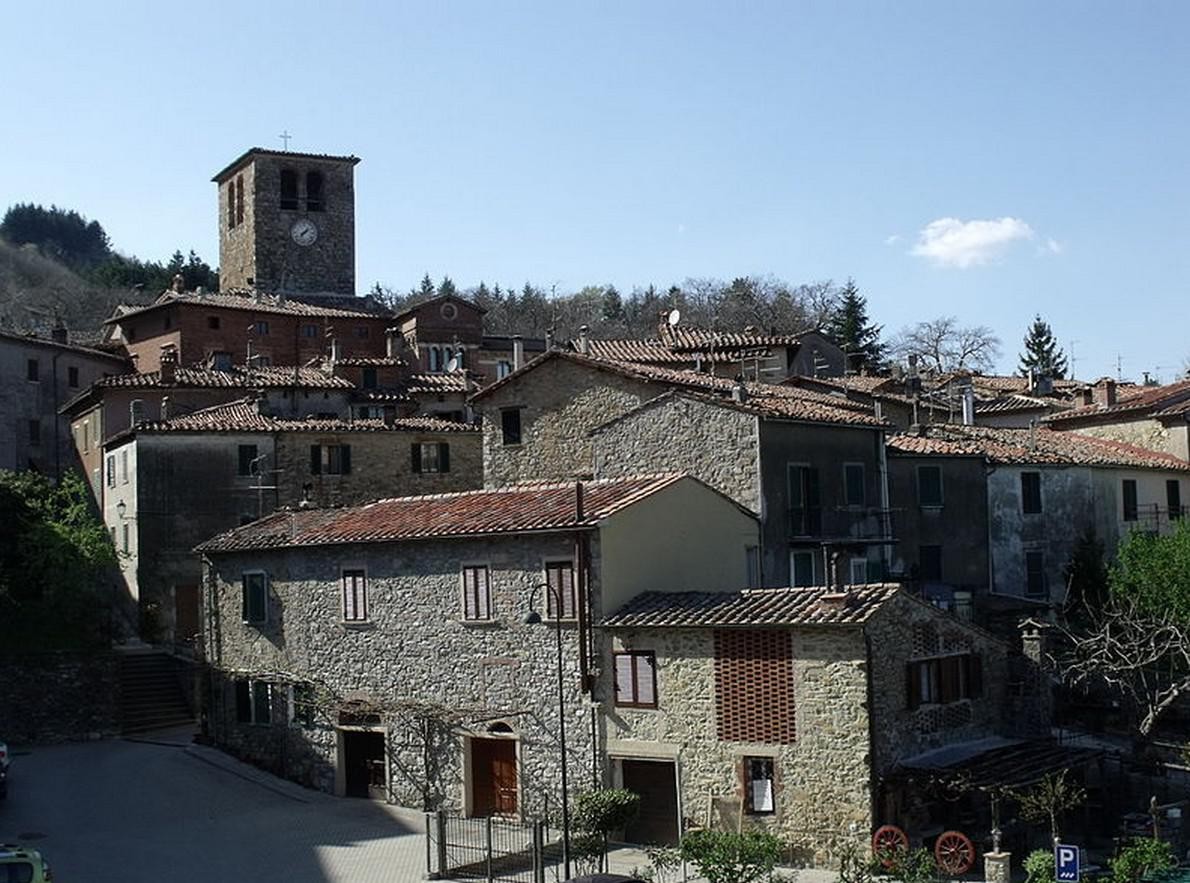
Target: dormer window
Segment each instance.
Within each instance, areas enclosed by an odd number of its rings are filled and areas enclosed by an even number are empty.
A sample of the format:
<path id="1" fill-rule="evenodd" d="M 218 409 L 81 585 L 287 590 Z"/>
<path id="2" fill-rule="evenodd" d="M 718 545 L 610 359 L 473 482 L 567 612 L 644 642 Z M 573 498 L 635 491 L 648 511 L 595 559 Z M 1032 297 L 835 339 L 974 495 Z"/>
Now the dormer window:
<path id="1" fill-rule="evenodd" d="M 298 197 L 298 181 L 296 172 L 289 170 L 282 170 L 280 177 L 280 209 L 285 210 L 295 210 L 299 208 Z"/>
<path id="2" fill-rule="evenodd" d="M 309 171 L 306 175 L 306 206 L 308 211 L 324 212 L 325 206 L 323 185 L 324 181 L 322 173 L 318 171 Z"/>

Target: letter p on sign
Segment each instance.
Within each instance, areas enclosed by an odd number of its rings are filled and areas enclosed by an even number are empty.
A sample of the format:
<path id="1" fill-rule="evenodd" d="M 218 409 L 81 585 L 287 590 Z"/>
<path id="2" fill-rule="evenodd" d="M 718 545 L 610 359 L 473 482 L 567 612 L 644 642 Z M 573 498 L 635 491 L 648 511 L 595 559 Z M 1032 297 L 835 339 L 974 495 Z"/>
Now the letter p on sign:
<path id="1" fill-rule="evenodd" d="M 1065 844 L 1056 844 L 1054 848 L 1055 862 L 1055 875 L 1057 883 L 1078 883 L 1080 870 L 1079 863 L 1079 850 L 1077 846 Z"/>

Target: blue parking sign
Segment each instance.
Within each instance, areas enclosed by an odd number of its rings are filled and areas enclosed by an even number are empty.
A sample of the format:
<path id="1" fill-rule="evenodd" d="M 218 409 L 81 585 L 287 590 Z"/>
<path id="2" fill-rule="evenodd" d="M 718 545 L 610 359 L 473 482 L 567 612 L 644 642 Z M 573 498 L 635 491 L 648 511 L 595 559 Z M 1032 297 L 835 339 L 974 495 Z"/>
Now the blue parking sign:
<path id="1" fill-rule="evenodd" d="M 1080 863 L 1079 848 L 1073 845 L 1063 844 L 1055 844 L 1054 851 L 1056 880 L 1060 883 L 1078 883 L 1080 871 Z"/>

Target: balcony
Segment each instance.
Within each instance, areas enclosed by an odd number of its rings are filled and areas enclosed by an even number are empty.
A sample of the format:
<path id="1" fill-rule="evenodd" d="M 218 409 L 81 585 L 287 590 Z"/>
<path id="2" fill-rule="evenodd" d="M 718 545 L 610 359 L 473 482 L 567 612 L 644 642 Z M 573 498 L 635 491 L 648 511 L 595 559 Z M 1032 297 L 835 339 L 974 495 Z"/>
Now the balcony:
<path id="1" fill-rule="evenodd" d="M 1172 532 L 1182 519 L 1190 518 L 1190 507 L 1180 506 L 1170 508 L 1162 507 L 1157 504 L 1137 506 L 1133 518 L 1125 518 L 1121 524 L 1122 531 L 1138 530 L 1154 534 L 1164 535 Z"/>
<path id="2" fill-rule="evenodd" d="M 850 541 L 869 544 L 892 542 L 894 509 L 867 507 L 837 507 L 824 512 L 822 507 L 793 507 L 787 510 L 789 539 L 829 543 L 844 543 Z"/>

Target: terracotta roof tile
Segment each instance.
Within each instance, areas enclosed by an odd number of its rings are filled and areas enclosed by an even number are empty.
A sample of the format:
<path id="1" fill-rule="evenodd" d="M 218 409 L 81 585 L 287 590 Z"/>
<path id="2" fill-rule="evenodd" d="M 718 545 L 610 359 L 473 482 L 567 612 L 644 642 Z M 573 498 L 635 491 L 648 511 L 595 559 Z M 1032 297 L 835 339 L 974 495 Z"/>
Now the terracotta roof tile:
<path id="1" fill-rule="evenodd" d="M 1057 424 L 1097 418 L 1105 416 L 1110 417 L 1118 415 L 1134 415 L 1147 412 L 1154 414 L 1167 410 L 1173 406 L 1190 399 L 1190 378 L 1167 385 L 1156 387 L 1135 387 L 1123 390 L 1117 387 L 1117 400 L 1114 405 L 1090 404 L 1044 418 L 1051 424 Z"/>
<path id="2" fill-rule="evenodd" d="M 1052 399 L 1042 399 L 1023 395 L 1012 394 L 985 401 L 976 401 L 975 406 L 976 414 L 997 413 L 1011 413 L 1036 410 L 1046 410 L 1061 406 Z"/>
<path id="3" fill-rule="evenodd" d="M 1042 464 L 1099 466 L 1119 468 L 1154 469 L 1190 472 L 1190 463 L 1170 455 L 1111 440 L 1096 438 L 1069 431 L 1061 432 L 1044 428 L 1034 430 L 933 424 L 925 428 L 926 436 L 904 433 L 891 436 L 888 441 L 889 451 L 911 455 L 958 456 L 983 456 L 993 464 Z"/>
<path id="4" fill-rule="evenodd" d="M 601 625 L 606 628 L 706 628 L 862 625 L 901 589 L 896 583 L 848 587 L 845 598 L 826 587 L 755 589 L 726 593 L 700 592 L 646 592 L 603 619 Z"/>
<path id="5" fill-rule="evenodd" d="M 164 292 L 150 305 L 137 307 L 108 318 L 103 324 L 119 323 L 131 317 L 174 304 L 191 305 L 202 307 L 227 308 L 259 313 L 279 314 L 320 318 L 376 319 L 385 317 L 362 310 L 354 310 L 310 304 L 269 293 L 250 290 L 231 290 L 218 293 Z"/>
<path id="6" fill-rule="evenodd" d="M 380 419 L 363 419 L 351 420 L 308 418 L 300 419 L 279 417 L 260 413 L 257 403 L 250 399 L 242 399 L 160 421 L 153 421 L 139 424 L 135 427 L 138 432 L 311 432 L 343 433 L 364 432 L 432 432 L 477 433 L 479 428 L 470 424 L 430 417 L 401 417 L 388 424 Z"/>
<path id="7" fill-rule="evenodd" d="M 97 380 L 95 386 L 107 388 L 173 388 L 177 387 L 208 388 L 228 387 L 236 388 L 301 387 L 328 389 L 354 389 L 353 384 L 347 379 L 330 375 L 317 368 L 276 366 L 248 369 L 238 366 L 226 371 L 212 369 L 179 367 L 175 369 L 175 381 L 171 384 L 161 384 L 160 371 L 114 375 Z"/>
<path id="8" fill-rule="evenodd" d="M 425 373 L 409 374 L 404 381 L 406 391 L 411 395 L 462 393 L 466 392 L 466 378 L 463 372 L 453 373 Z"/>
<path id="9" fill-rule="evenodd" d="M 401 367 L 407 364 L 405 360 L 395 357 L 350 357 L 338 359 L 335 364 L 350 367 Z"/>
<path id="10" fill-rule="evenodd" d="M 278 512 L 243 527 L 217 535 L 197 548 L 206 553 L 267 548 L 389 542 L 423 539 L 512 534 L 594 528 L 611 515 L 686 478 L 677 473 L 583 482 L 583 518 L 576 519 L 576 486 L 573 482 L 518 485 L 499 489 L 389 499 L 350 508 Z"/>
<path id="11" fill-rule="evenodd" d="M 79 343 L 60 342 L 30 333 L 22 333 L 9 330 L 0 329 L 0 338 L 11 340 L 24 344 L 28 344 L 69 351 L 90 357 L 106 359 L 126 366 L 130 365 L 128 358 L 120 354 L 83 345 Z"/>

